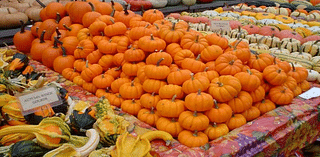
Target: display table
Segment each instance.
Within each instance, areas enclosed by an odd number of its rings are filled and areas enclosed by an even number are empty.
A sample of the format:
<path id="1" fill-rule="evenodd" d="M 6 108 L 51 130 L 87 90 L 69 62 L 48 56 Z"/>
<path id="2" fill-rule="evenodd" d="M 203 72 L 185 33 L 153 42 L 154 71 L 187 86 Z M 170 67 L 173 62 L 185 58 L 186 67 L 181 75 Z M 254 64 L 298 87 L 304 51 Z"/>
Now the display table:
<path id="1" fill-rule="evenodd" d="M 159 156 L 175 157 L 208 156 L 288 156 L 298 150 L 315 141 L 319 137 L 320 133 L 319 113 L 317 107 L 320 103 L 320 97 L 309 100 L 304 100 L 301 98 L 295 98 L 291 105 L 276 108 L 276 109 L 267 113 L 255 120 L 250 122 L 243 126 L 232 131 L 227 135 L 210 142 L 210 147 L 206 150 L 202 148 L 189 148 L 181 144 L 176 140 L 168 148 L 163 141 L 158 141 L 156 140 L 152 142 L 152 154 L 155 154 Z M 70 97 L 74 100 L 81 100 L 86 101 L 93 105 L 98 101 L 97 97 L 71 82 L 67 80 L 57 73 L 49 69 L 45 66 L 38 62 L 30 60 L 30 63 L 36 67 L 36 71 L 44 73 L 50 82 L 55 81 L 61 84 L 61 86 L 68 90 Z M 154 130 L 156 129 L 140 121 L 135 117 L 127 114 L 123 114 L 126 120 L 140 129 L 135 129 L 133 133 L 142 132 L 148 129 Z M 320 84 L 312 84 L 312 86 L 320 87 Z"/>

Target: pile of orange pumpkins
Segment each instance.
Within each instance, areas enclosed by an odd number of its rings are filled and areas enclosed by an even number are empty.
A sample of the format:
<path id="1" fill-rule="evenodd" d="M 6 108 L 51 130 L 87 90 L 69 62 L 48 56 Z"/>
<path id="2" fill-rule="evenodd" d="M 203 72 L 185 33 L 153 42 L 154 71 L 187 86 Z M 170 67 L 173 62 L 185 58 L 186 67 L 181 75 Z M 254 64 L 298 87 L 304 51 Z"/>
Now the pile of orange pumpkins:
<path id="1" fill-rule="evenodd" d="M 285 105 L 290 104 L 293 98 L 310 88 L 310 84 L 306 80 L 308 72 L 305 68 L 291 66 L 288 62 L 282 61 L 268 54 L 252 54 L 247 43 L 238 40 L 228 46 L 228 40 L 217 34 L 212 34 L 204 36 L 199 32 L 189 29 L 188 24 L 182 21 L 174 23 L 164 20 L 164 14 L 157 10 L 149 10 L 144 12 L 142 16 L 138 15 L 116 3 L 109 4 L 113 10 L 106 12 L 98 11 L 99 3 L 95 0 L 69 2 L 64 6 L 56 2 L 50 3 L 42 12 L 43 22 L 38 22 L 34 24 L 30 31 L 23 29 L 14 36 L 14 43 L 17 49 L 28 54 L 35 60 L 39 61 L 58 72 L 67 79 L 72 81 L 98 97 L 105 96 L 113 106 L 121 107 L 122 111 L 136 116 L 142 121 L 161 130 L 166 131 L 179 140 L 183 144 L 190 147 L 197 147 L 228 133 L 229 131 L 239 127 L 267 112 L 276 108 L 276 105 Z"/>

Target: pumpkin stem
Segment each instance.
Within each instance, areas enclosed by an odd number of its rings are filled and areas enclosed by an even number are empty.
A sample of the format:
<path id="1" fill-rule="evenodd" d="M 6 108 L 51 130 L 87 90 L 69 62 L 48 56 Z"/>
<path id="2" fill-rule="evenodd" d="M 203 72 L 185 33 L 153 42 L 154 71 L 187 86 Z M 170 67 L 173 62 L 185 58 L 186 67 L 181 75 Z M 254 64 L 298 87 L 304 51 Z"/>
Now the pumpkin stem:
<path id="1" fill-rule="evenodd" d="M 112 23 L 113 25 L 115 23 L 113 19 L 110 19 L 110 20 Z"/>
<path id="2" fill-rule="evenodd" d="M 118 98 L 120 98 L 123 97 L 119 94 L 115 96 Z"/>
<path id="3" fill-rule="evenodd" d="M 172 97 L 171 101 L 174 102 L 177 96 L 176 94 Z"/>
<path id="4" fill-rule="evenodd" d="M 154 37 L 153 34 L 150 35 L 152 41 L 153 39 L 154 41 Z"/>
<path id="5" fill-rule="evenodd" d="M 171 122 L 177 122 L 175 118 L 173 118 L 172 117 Z"/>
<path id="6" fill-rule="evenodd" d="M 265 103 L 265 99 L 264 98 L 261 102 L 261 103 Z"/>
<path id="7" fill-rule="evenodd" d="M 296 70 L 294 65 L 291 61 L 291 63 L 293 70 L 291 70 L 295 72 Z"/>
<path id="8" fill-rule="evenodd" d="M 128 9 L 128 5 L 126 4 L 124 8 L 124 13 L 125 15 L 129 15 Z"/>
<path id="9" fill-rule="evenodd" d="M 154 111 L 154 107 L 152 106 L 150 110 L 150 114 L 154 114 L 155 112 Z"/>
<path id="10" fill-rule="evenodd" d="M 79 47 L 79 46 L 75 48 L 83 50 L 85 48 L 83 47 Z"/>
<path id="11" fill-rule="evenodd" d="M 41 7 L 45 8 L 47 6 L 39 0 L 36 0 L 36 1 Z"/>
<path id="12" fill-rule="evenodd" d="M 110 15 L 112 17 L 114 17 L 115 11 L 116 11 L 114 7 L 114 2 L 112 0 L 111 2 L 112 6 L 111 4 L 112 10 L 112 11 Z"/>
<path id="13" fill-rule="evenodd" d="M 95 11 L 95 7 L 94 6 L 90 1 L 89 4 L 91 7 L 93 13 Z"/>
<path id="14" fill-rule="evenodd" d="M 251 75 L 252 75 L 252 73 L 250 69 L 248 68 L 246 71 Z"/>
<path id="15" fill-rule="evenodd" d="M 190 73 L 191 77 L 191 80 L 194 80 L 194 73 Z"/>
<path id="16" fill-rule="evenodd" d="M 214 122 L 212 126 L 216 128 L 217 126 L 216 122 Z"/>
<path id="17" fill-rule="evenodd" d="M 63 27 L 67 29 L 68 31 L 72 31 L 72 29 L 65 24 L 63 24 Z"/>
<path id="18" fill-rule="evenodd" d="M 197 117 L 198 116 L 197 111 L 194 111 L 193 114 L 194 117 Z"/>
<path id="19" fill-rule="evenodd" d="M 25 31 L 25 23 L 21 20 L 20 19 L 21 27 L 20 33 L 24 33 Z"/>
<path id="20" fill-rule="evenodd" d="M 199 53 L 196 59 L 198 61 L 199 61 L 201 57 L 201 53 L 200 55 Z"/>
<path id="21" fill-rule="evenodd" d="M 62 54 L 62 56 L 65 57 L 67 57 L 66 50 L 61 44 Z"/>
<path id="22" fill-rule="evenodd" d="M 56 15 L 57 15 L 56 20 L 57 25 L 61 19 L 60 13 L 57 12 Z"/>
<path id="23" fill-rule="evenodd" d="M 210 67 L 205 67 L 204 72 L 207 72 L 209 68 Z"/>
<path id="24" fill-rule="evenodd" d="M 224 86 L 225 85 L 221 82 L 217 82 L 217 83 L 219 86 L 220 87 Z"/>
<path id="25" fill-rule="evenodd" d="M 218 102 L 214 99 L 213 99 L 215 107 L 214 105 L 215 110 L 216 109 L 220 109 L 219 108 Z"/>
<path id="26" fill-rule="evenodd" d="M 134 80 L 131 81 L 131 86 L 134 86 Z"/>
<path id="27" fill-rule="evenodd" d="M 200 95 L 201 95 L 201 89 L 198 89 L 198 90 L 197 94 Z"/>
<path id="28" fill-rule="evenodd" d="M 121 70 L 122 66 L 119 66 L 119 67 L 114 70 L 117 71 Z"/>
<path id="29" fill-rule="evenodd" d="M 57 40 L 58 39 L 60 39 L 61 38 L 61 34 L 58 27 L 56 27 Z"/>
<path id="30" fill-rule="evenodd" d="M 193 136 L 197 136 L 196 137 L 198 136 L 198 131 L 196 129 L 193 134 Z"/>
<path id="31" fill-rule="evenodd" d="M 199 35 L 197 35 L 195 41 L 196 42 L 200 41 L 199 40 Z"/>
<path id="32" fill-rule="evenodd" d="M 154 96 L 155 94 L 155 92 L 152 92 L 151 96 Z"/>
<path id="33" fill-rule="evenodd" d="M 58 45 L 58 41 L 57 37 L 54 37 L 54 44 L 53 48 L 59 48 Z"/>
<path id="34" fill-rule="evenodd" d="M 157 62 L 156 66 L 160 66 L 160 64 L 164 59 L 165 58 L 160 58 Z"/>
<path id="35" fill-rule="evenodd" d="M 46 31 L 47 30 L 43 30 L 43 32 L 41 34 L 39 40 L 40 38 L 40 43 L 45 43 L 44 36 L 44 35 Z"/>
<path id="36" fill-rule="evenodd" d="M 175 29 L 175 27 L 176 23 L 174 21 L 172 24 L 172 29 L 170 30 L 174 31 Z"/>
<path id="37" fill-rule="evenodd" d="M 86 60 L 86 62 L 85 67 L 88 68 L 89 66 L 88 60 Z"/>
<path id="38" fill-rule="evenodd" d="M 233 65 L 235 61 L 233 60 L 232 60 L 228 63 L 231 65 Z"/>

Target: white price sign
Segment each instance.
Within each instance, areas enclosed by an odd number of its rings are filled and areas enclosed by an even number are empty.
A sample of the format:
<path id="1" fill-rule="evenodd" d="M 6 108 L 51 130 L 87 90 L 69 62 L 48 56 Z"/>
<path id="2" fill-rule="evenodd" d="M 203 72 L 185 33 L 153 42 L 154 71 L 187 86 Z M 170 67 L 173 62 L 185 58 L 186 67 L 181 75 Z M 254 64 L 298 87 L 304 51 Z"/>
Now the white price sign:
<path id="1" fill-rule="evenodd" d="M 56 88 L 52 87 L 48 87 L 50 88 L 46 88 L 39 90 L 38 91 L 23 95 L 18 97 L 19 100 L 23 111 L 27 111 L 44 105 L 56 102 L 60 100 L 57 94 L 57 92 Z"/>
<path id="2" fill-rule="evenodd" d="M 211 21 L 211 30 L 214 31 L 218 31 L 220 30 L 225 31 L 229 31 L 231 30 L 230 27 L 229 21 Z"/>

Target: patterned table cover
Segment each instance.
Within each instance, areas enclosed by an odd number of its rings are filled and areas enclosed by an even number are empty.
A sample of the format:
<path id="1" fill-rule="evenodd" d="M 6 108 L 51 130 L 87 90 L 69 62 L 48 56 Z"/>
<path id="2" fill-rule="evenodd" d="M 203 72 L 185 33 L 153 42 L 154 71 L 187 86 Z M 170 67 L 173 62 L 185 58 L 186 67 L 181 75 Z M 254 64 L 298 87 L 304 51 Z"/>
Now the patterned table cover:
<path id="1" fill-rule="evenodd" d="M 274 110 L 269 112 L 239 128 L 235 129 L 228 134 L 215 140 L 210 142 L 210 147 L 207 151 L 201 148 L 190 148 L 180 144 L 176 139 L 168 148 L 162 140 L 156 140 L 152 142 L 151 154 L 158 156 L 170 157 L 215 156 L 237 156 L 241 157 L 254 156 L 289 156 L 298 151 L 307 145 L 314 142 L 320 136 L 320 124 L 319 122 L 320 116 L 317 108 L 320 103 L 320 97 L 319 97 L 308 100 L 304 100 L 303 98 L 295 98 L 291 105 L 279 107 Z M 98 101 L 98 98 L 94 95 L 86 91 L 72 82 L 67 80 L 57 73 L 47 68 L 47 67 L 36 61 L 31 60 L 30 64 L 35 65 L 36 71 L 44 73 L 50 82 L 55 81 L 61 84 L 61 86 L 68 90 L 69 94 L 73 100 L 81 100 L 86 101 L 93 105 Z M 140 131 L 147 129 L 155 130 L 156 129 L 140 121 L 135 117 L 124 113 L 124 116 L 130 123 L 140 127 Z M 320 87 L 320 85 L 312 83 L 312 86 Z"/>

